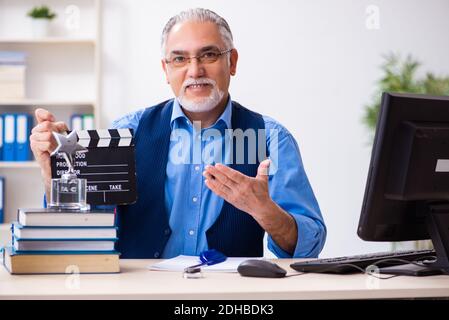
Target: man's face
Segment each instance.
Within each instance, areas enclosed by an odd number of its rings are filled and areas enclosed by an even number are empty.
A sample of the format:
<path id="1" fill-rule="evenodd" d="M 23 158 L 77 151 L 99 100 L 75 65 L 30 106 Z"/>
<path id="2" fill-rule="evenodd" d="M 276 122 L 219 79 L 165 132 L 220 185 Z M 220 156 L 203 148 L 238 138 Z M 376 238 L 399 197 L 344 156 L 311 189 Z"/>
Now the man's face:
<path id="1" fill-rule="evenodd" d="M 235 74 L 238 55 L 236 49 L 230 52 L 219 56 L 215 62 L 207 63 L 206 61 L 200 62 L 196 59 L 192 59 L 183 66 L 177 66 L 173 63 L 166 63 L 165 59 L 172 61 L 173 58 L 182 59 L 186 57 L 201 56 L 206 57 L 209 52 L 220 52 L 228 49 L 223 41 L 219 32 L 219 28 L 213 23 L 209 22 L 203 22 L 187 21 L 175 25 L 171 30 L 167 38 L 165 49 L 165 57 L 162 61 L 163 68 L 165 72 L 167 80 L 176 96 L 184 107 L 189 109 L 188 105 L 193 106 L 189 111 L 207 111 L 217 106 L 219 102 L 228 96 L 228 91 L 230 80 L 230 76 Z"/>

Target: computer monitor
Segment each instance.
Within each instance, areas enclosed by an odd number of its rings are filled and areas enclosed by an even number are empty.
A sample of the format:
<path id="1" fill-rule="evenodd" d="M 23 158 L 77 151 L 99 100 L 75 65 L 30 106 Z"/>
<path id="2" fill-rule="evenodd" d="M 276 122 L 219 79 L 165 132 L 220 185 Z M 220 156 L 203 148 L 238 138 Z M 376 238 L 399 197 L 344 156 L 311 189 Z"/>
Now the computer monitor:
<path id="1" fill-rule="evenodd" d="M 422 267 L 437 269 L 449 272 L 449 110 L 449 97 L 443 97 L 409 94 L 383 93 L 382 98 L 363 203 L 357 233 L 361 239 L 369 241 L 403 241 L 431 239 L 437 256 L 437 261 Z M 418 266 L 409 265 L 405 268 L 414 268 Z"/>

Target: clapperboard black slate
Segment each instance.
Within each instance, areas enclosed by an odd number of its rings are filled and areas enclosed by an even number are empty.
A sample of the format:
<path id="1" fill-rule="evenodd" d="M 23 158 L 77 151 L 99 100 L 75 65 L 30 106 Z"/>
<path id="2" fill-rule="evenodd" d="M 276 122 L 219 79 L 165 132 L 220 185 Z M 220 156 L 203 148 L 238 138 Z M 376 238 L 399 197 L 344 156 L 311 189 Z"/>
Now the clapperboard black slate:
<path id="1" fill-rule="evenodd" d="M 75 155 L 74 168 L 78 177 L 87 179 L 87 202 L 92 205 L 129 204 L 135 202 L 137 198 L 136 185 L 135 160 L 135 149 L 132 129 L 106 129 L 102 130 L 85 130 L 77 131 L 78 143 L 88 149 L 88 152 Z M 52 178 L 59 178 L 67 169 L 67 165 L 64 159 L 59 155 L 51 157 Z"/>

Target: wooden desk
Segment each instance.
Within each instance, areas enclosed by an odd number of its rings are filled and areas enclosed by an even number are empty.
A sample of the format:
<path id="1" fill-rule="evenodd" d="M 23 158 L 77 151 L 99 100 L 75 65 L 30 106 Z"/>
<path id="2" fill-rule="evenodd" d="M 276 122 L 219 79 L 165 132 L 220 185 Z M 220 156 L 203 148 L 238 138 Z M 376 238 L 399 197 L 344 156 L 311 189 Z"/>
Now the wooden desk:
<path id="1" fill-rule="evenodd" d="M 73 275 L 11 275 L 1 266 L 0 271 L 0 299 L 358 299 L 391 298 L 442 297 L 449 297 L 449 276 L 436 276 L 419 278 L 403 276 L 386 280 L 378 280 L 362 274 L 346 275 L 309 274 L 288 278 L 275 279 L 261 278 L 245 278 L 236 273 L 204 273 L 205 277 L 201 279 L 184 279 L 180 272 L 150 271 L 144 268 L 148 265 L 157 262 L 157 260 L 121 260 L 121 274 Z M 274 260 L 291 273 L 295 273 L 288 266 L 293 260 Z"/>

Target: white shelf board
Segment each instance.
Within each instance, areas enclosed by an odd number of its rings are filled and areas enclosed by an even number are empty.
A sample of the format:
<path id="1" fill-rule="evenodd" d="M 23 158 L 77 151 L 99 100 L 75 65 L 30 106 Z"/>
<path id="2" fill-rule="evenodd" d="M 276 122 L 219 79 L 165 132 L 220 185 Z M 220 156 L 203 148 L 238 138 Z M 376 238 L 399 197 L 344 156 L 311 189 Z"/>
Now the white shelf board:
<path id="1" fill-rule="evenodd" d="M 81 38 L 59 37 L 49 37 L 47 38 L 0 38 L 0 44 L 75 44 L 96 45 L 96 39 L 92 38 Z"/>
<path id="2" fill-rule="evenodd" d="M 35 161 L 0 161 L 0 169 L 2 168 L 13 169 L 18 168 L 16 169 L 29 168 L 39 168 L 39 166 L 37 162 Z"/>
<path id="3" fill-rule="evenodd" d="M 0 100 L 0 106 L 94 106 L 96 102 L 90 101 L 66 101 L 50 100 L 36 99 L 14 100 Z"/>

